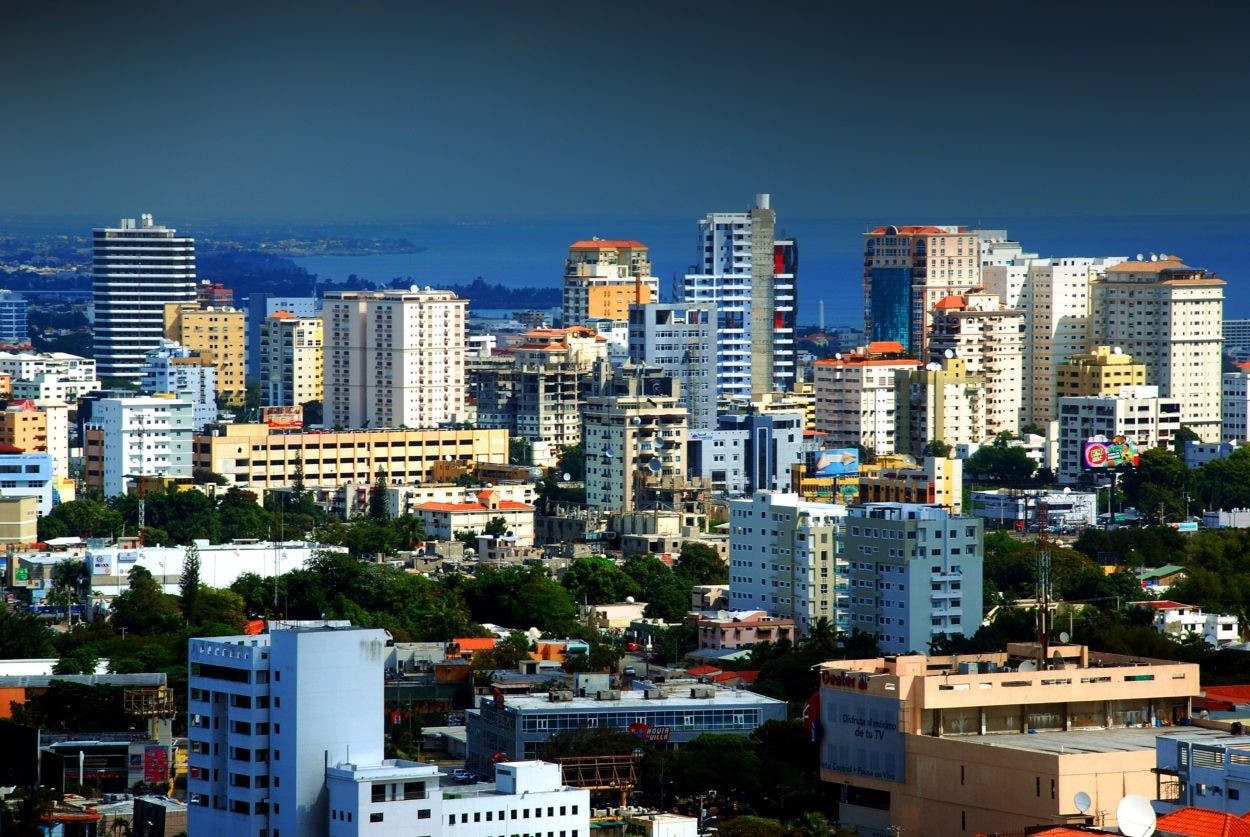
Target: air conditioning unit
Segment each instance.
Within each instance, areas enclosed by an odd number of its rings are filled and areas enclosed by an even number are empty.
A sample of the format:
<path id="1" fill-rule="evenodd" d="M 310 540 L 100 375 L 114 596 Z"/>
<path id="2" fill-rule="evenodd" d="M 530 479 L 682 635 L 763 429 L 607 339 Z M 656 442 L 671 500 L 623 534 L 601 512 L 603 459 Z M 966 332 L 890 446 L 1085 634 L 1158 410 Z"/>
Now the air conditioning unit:
<path id="1" fill-rule="evenodd" d="M 600 690 L 596 692 L 596 699 L 600 701 L 621 701 L 621 691 L 612 689 L 613 690 Z"/>
<path id="2" fill-rule="evenodd" d="M 649 700 L 660 700 L 666 698 L 666 695 L 661 689 L 644 689 L 644 699 Z"/>
<path id="3" fill-rule="evenodd" d="M 690 697 L 693 699 L 710 699 L 714 698 L 716 690 L 714 687 L 695 687 L 690 689 Z"/>
<path id="4" fill-rule="evenodd" d="M 549 702 L 571 702 L 574 698 L 574 692 L 567 690 L 554 690 L 549 693 Z"/>

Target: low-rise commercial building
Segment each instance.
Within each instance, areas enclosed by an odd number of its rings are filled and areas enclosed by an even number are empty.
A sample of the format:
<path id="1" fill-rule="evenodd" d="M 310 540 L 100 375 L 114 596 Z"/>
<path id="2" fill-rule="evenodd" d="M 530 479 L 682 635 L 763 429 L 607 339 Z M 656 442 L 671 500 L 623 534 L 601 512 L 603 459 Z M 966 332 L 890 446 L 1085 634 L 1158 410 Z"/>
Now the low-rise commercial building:
<path id="1" fill-rule="evenodd" d="M 534 519 L 535 507 L 530 504 L 501 499 L 499 494 L 492 489 L 487 489 L 478 493 L 474 502 L 428 502 L 417 505 L 413 511 L 424 521 L 427 538 L 437 540 L 451 540 L 457 533 L 469 531 L 481 534 L 496 520 L 503 520 L 505 532 L 496 534 L 505 534 L 519 545 L 526 546 L 532 545 L 534 540 Z"/>
<path id="2" fill-rule="evenodd" d="M 1104 825 L 1115 826 L 1116 803 L 1127 793 L 1157 798 L 1155 736 L 1189 736 L 1190 699 L 1200 692 L 1198 665 L 1091 652 L 1082 646 L 1041 647 L 1033 643 L 1009 644 L 1006 653 L 938 657 L 904 656 L 826 663 L 820 671 L 821 779 L 834 784 L 841 802 L 838 819 L 865 837 L 886 837 L 898 833 L 928 837 L 983 833 L 1016 833 L 1036 824 L 1084 824 L 1089 822 L 1073 801 L 1077 791 L 1087 792 Z"/>
<path id="3" fill-rule="evenodd" d="M 1152 612 L 1152 623 L 1157 631 L 1178 641 L 1184 641 L 1192 635 L 1201 637 L 1209 646 L 1218 647 L 1239 641 L 1238 620 L 1237 615 L 1206 613 L 1199 607 L 1169 600 L 1156 600 L 1141 603 Z"/>
<path id="4" fill-rule="evenodd" d="M 728 649 L 749 648 L 758 643 L 775 643 L 781 641 L 793 642 L 795 638 L 795 623 L 793 619 L 773 617 L 762 611 L 742 611 L 738 612 L 720 611 L 701 614 L 697 617 L 698 641 L 700 649 Z"/>

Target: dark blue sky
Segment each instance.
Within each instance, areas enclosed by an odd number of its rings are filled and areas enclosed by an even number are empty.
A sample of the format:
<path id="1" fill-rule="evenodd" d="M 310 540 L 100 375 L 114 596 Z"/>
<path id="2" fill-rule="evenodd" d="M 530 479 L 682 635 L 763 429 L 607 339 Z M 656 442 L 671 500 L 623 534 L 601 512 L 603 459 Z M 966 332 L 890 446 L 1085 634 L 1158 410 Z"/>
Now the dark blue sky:
<path id="1" fill-rule="evenodd" d="M 1245 5 L 1188 2 L 1158 16 L 1149 4 L 617 3 L 43 3 L 8 4 L 0 24 L 0 213 L 82 213 L 108 219 L 146 209 L 176 221 L 210 217 L 360 220 L 539 217 L 694 218 L 713 208 L 744 208 L 755 191 L 771 191 L 778 208 L 796 217 L 915 218 L 961 222 L 999 215 L 1242 213 L 1250 181 Z"/>

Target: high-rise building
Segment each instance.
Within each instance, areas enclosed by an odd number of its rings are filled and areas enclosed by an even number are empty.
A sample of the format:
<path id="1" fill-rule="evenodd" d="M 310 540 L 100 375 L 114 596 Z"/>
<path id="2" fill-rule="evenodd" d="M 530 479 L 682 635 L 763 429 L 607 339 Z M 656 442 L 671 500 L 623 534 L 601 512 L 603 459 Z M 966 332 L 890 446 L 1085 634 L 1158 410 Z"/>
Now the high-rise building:
<path id="1" fill-rule="evenodd" d="M 202 308 L 234 308 L 233 290 L 220 283 L 211 281 L 206 278 L 198 282 L 195 287 L 197 304 Z"/>
<path id="2" fill-rule="evenodd" d="M 117 228 L 93 229 L 93 279 L 95 356 L 100 377 L 139 381 L 145 352 L 158 346 L 165 335 L 164 306 L 169 303 L 195 303 L 195 276 L 194 238 L 177 237 L 175 229 L 155 225 L 151 214 L 143 214 L 138 224 L 132 219 L 123 219 Z"/>
<path id="3" fill-rule="evenodd" d="M 644 499 L 647 487 L 684 483 L 687 472 L 685 458 L 688 435 L 688 416 L 685 408 L 678 405 L 680 383 L 658 369 L 650 370 L 628 364 L 607 377 L 606 365 L 602 362 L 595 367 L 599 380 L 585 402 L 583 436 L 585 467 L 586 500 L 589 508 L 601 511 L 629 511 L 648 508 Z"/>
<path id="4" fill-rule="evenodd" d="M 730 503 L 729 603 L 731 611 L 762 610 L 773 616 L 793 619 L 800 633 L 805 635 L 817 619 L 826 618 L 835 631 L 850 633 L 851 626 L 849 619 L 850 595 L 847 580 L 847 557 L 842 554 L 840 541 L 846 516 L 845 506 L 807 502 L 796 494 L 763 491 Z"/>
<path id="5" fill-rule="evenodd" d="M 467 300 L 458 298 L 453 292 L 414 288 L 408 290 L 342 291 L 327 294 L 323 303 L 326 425 L 344 428 L 427 428 L 466 420 L 465 350 Z"/>
<path id="6" fill-rule="evenodd" d="M 1250 441 L 1250 371 L 1244 370 L 1222 374 L 1222 432 L 1223 440 L 1237 445 Z"/>
<path id="7" fill-rule="evenodd" d="M 364 765 L 383 762 L 383 685 L 388 635 L 380 629 L 330 626 L 271 630 L 270 634 L 189 639 L 188 762 L 188 831 L 193 834 L 244 835 L 326 835 L 331 818 L 325 792 L 327 759 L 333 764 L 348 760 Z"/>
<path id="8" fill-rule="evenodd" d="M 941 441 L 953 448 L 961 444 L 979 443 L 986 439 L 985 378 L 969 374 L 965 360 L 957 357 L 943 357 L 941 363 L 933 362 L 923 369 L 896 371 L 896 422 L 898 437 L 898 451 L 920 456 L 929 441 Z"/>
<path id="9" fill-rule="evenodd" d="M 478 427 L 501 428 L 530 442 L 533 449 L 533 464 L 553 466 L 562 448 L 582 442 L 583 389 L 587 387 L 594 364 L 607 357 L 605 339 L 582 325 L 563 329 L 535 329 L 524 334 L 522 343 L 512 348 L 510 362 L 496 360 L 478 365 L 474 373 L 477 392 Z"/>
<path id="10" fill-rule="evenodd" d="M 1142 363 L 1135 363 L 1133 357 L 1125 353 L 1119 347 L 1097 346 L 1091 352 L 1074 355 L 1056 367 L 1056 393 L 1059 398 L 1101 395 L 1117 395 L 1122 387 L 1146 385 L 1147 367 Z"/>
<path id="11" fill-rule="evenodd" d="M 218 414 L 216 399 L 216 368 L 198 352 L 168 340 L 163 340 L 161 346 L 146 353 L 143 374 L 140 384 L 141 389 L 149 394 L 170 393 L 192 403 L 193 425 L 195 432 L 201 432 L 205 426 L 217 420 Z"/>
<path id="12" fill-rule="evenodd" d="M 884 654 L 927 652 L 934 635 L 971 635 L 979 629 L 983 613 L 983 521 L 978 517 L 953 515 L 941 507 L 902 503 L 871 503 L 848 508 L 842 554 L 849 567 L 851 627 L 875 635 Z"/>
<path id="13" fill-rule="evenodd" d="M 261 292 L 255 292 L 248 296 L 246 307 L 246 330 L 247 377 L 259 379 L 261 372 L 261 326 L 268 317 L 279 311 L 284 311 L 302 318 L 321 317 L 321 302 L 316 296 L 287 296 Z"/>
<path id="14" fill-rule="evenodd" d="M 30 344 L 30 336 L 28 330 L 27 307 L 27 301 L 21 294 L 10 290 L 0 290 L 0 344 L 15 346 Z"/>
<path id="15" fill-rule="evenodd" d="M 847 354 L 816 361 L 813 365 L 815 393 L 816 432 L 824 433 L 829 446 L 848 448 L 862 446 L 879 455 L 893 454 L 900 449 L 897 439 L 895 372 L 919 369 L 920 361 L 906 356 L 903 344 L 897 341 L 877 341 Z M 903 439 L 902 450 L 911 446 Z"/>
<path id="16" fill-rule="evenodd" d="M 716 425 L 716 308 L 709 304 L 654 303 L 630 307 L 629 356 L 633 362 L 662 368 L 681 382 L 680 404 L 688 410 L 691 429 L 708 429 Z"/>
<path id="17" fill-rule="evenodd" d="M 920 358 L 927 356 L 927 341 L 935 305 L 945 297 L 964 293 L 980 284 L 980 242 L 976 231 L 956 226 L 889 226 L 876 227 L 865 234 L 864 287 L 866 341 L 898 341 L 910 355 Z"/>
<path id="18" fill-rule="evenodd" d="M 322 401 L 324 396 L 324 367 L 323 322 L 320 317 L 300 317 L 285 311 L 278 311 L 268 316 L 262 325 L 260 338 L 261 346 L 260 389 L 264 404 L 272 406 L 295 406 L 311 401 Z"/>
<path id="19" fill-rule="evenodd" d="M 1147 384 L 1158 386 L 1161 397 L 1178 399 L 1182 406 L 1182 424 L 1208 442 L 1220 442 L 1224 281 L 1204 270 L 1188 267 L 1176 256 L 1153 257 L 1149 260 L 1126 261 L 1110 267 L 1091 286 L 1091 335 L 1094 345 L 1118 346 L 1147 366 Z"/>
<path id="20" fill-rule="evenodd" d="M 714 213 L 699 221 L 699 248 L 696 260 L 681 282 L 679 298 L 686 303 L 710 303 L 717 311 L 717 394 L 744 400 L 757 398 L 765 392 L 790 390 L 795 380 L 794 324 L 796 291 L 797 245 L 793 239 L 775 239 L 776 217 L 767 194 L 756 195 L 755 207 L 748 212 Z"/>
<path id="21" fill-rule="evenodd" d="M 1168 447 L 1182 424 L 1182 403 L 1175 398 L 1162 398 L 1156 385 L 1121 387 L 1116 397 L 1110 395 L 1061 398 L 1059 404 L 1058 477 L 1061 482 L 1076 482 L 1084 471 L 1084 446 L 1091 438 L 1107 441 L 1123 436 L 1139 450 L 1155 447 Z"/>
<path id="22" fill-rule="evenodd" d="M 741 457 L 735 457 L 741 463 L 743 480 L 740 485 L 726 484 L 725 488 L 731 494 L 739 493 L 748 495 L 757 491 L 774 491 L 789 492 L 791 488 L 791 465 L 801 460 L 804 440 L 804 418 L 801 412 L 773 411 L 747 407 L 718 415 L 718 432 L 711 437 L 712 456 L 707 455 L 707 443 L 701 459 L 705 462 L 710 459 L 714 460 L 716 444 L 720 437 L 741 439 Z"/>
<path id="23" fill-rule="evenodd" d="M 634 240 L 604 240 L 596 238 L 572 243 L 565 264 L 562 300 L 562 327 L 584 325 L 591 319 L 627 320 L 629 305 L 659 302 L 659 279 L 653 275 L 647 246 Z"/>
<path id="24" fill-rule="evenodd" d="M 142 478 L 189 479 L 192 475 L 192 449 L 193 419 L 191 402 L 180 398 L 156 396 L 102 397 L 93 404 L 90 418 L 84 425 L 85 488 L 100 491 L 109 497 L 122 494 Z"/>
<path id="25" fill-rule="evenodd" d="M 242 406 L 246 399 L 246 376 L 245 357 L 240 351 L 246 340 L 245 313 L 231 308 L 202 308 L 197 304 L 168 304 L 164 309 L 165 338 L 196 352 L 216 369 L 217 392 L 228 406 Z"/>
<path id="26" fill-rule="evenodd" d="M 1020 311 L 1003 309 L 997 294 L 970 292 L 944 298 L 935 307 L 929 346 L 930 362 L 939 362 L 947 356 L 958 357 L 965 361 L 968 374 L 985 378 L 985 434 L 1018 433 L 1022 396 L 1022 346 L 1023 316 Z"/>

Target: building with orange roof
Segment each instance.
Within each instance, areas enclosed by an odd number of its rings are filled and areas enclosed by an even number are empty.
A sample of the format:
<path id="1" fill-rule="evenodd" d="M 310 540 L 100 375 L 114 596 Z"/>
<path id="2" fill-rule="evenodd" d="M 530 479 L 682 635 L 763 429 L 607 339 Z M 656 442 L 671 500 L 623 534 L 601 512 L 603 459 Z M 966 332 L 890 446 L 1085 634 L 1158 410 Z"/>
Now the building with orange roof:
<path id="1" fill-rule="evenodd" d="M 1178 399 L 1182 406 L 1181 423 L 1199 435 L 1204 442 L 1221 442 L 1221 378 L 1222 370 L 1224 281 L 1207 271 L 1185 265 L 1177 256 L 1152 256 L 1148 259 L 1129 260 L 1110 267 L 1091 286 L 1090 336 L 1094 345 L 1117 346 L 1147 365 L 1147 385 L 1158 385 L 1161 397 Z"/>
<path id="2" fill-rule="evenodd" d="M 1022 337 L 1024 317 L 1022 312 L 1005 308 L 996 294 L 974 289 L 964 294 L 948 296 L 939 301 L 935 307 L 929 339 L 929 361 L 941 363 L 947 356 L 957 356 L 965 362 L 968 374 L 985 378 L 985 434 L 992 437 L 1004 432 L 1018 434 L 1022 402 Z"/>
<path id="3" fill-rule="evenodd" d="M 934 307 L 944 297 L 963 293 L 980 284 L 980 244 L 977 232 L 964 227 L 940 225 L 888 226 L 875 227 L 864 234 L 864 289 L 865 335 L 868 340 L 893 340 L 901 343 L 916 357 L 925 358 Z"/>
<path id="4" fill-rule="evenodd" d="M 908 356 L 902 343 L 898 341 L 876 341 L 850 353 L 816 361 L 813 365 L 813 378 L 815 393 L 815 429 L 826 434 L 826 447 L 831 448 L 849 448 L 862 445 L 881 455 L 893 454 L 897 451 L 895 417 L 895 371 L 919 369 L 920 361 Z"/>
<path id="5" fill-rule="evenodd" d="M 604 318 L 626 322 L 630 304 L 643 304 L 659 300 L 659 279 L 653 275 L 647 246 L 635 240 L 606 240 L 595 238 L 571 243 L 565 265 L 562 300 L 562 324 L 566 326 L 582 324 L 591 319 Z"/>
<path id="6" fill-rule="evenodd" d="M 457 533 L 468 532 L 482 533 L 494 522 L 502 520 L 506 534 L 522 547 L 532 545 L 534 541 L 534 518 L 535 506 L 527 503 L 500 499 L 498 491 L 487 489 L 477 494 L 477 502 L 429 502 L 418 504 L 413 511 L 424 521 L 427 538 L 435 540 L 451 540 Z"/>
<path id="7" fill-rule="evenodd" d="M 296 406 L 311 401 L 322 401 L 324 397 L 324 330 L 322 317 L 301 317 L 284 310 L 276 312 L 265 319 L 260 331 L 260 384 L 263 403 L 270 406 Z"/>

